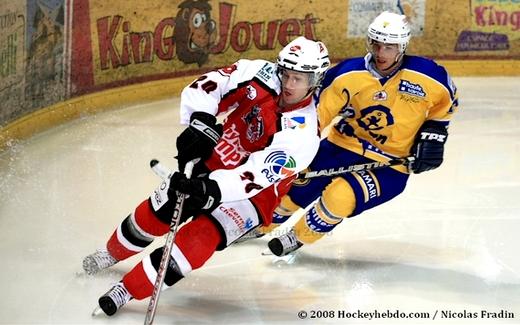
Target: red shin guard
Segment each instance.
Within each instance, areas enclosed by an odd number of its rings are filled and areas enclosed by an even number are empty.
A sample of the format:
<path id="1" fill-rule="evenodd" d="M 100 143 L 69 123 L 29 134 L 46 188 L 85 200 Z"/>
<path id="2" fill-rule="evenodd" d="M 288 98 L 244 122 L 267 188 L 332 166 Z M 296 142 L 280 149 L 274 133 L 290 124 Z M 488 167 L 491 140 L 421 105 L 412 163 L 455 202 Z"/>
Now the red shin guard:
<path id="1" fill-rule="evenodd" d="M 190 264 L 192 269 L 200 268 L 213 254 L 216 250 L 218 245 L 222 239 L 220 233 L 217 228 L 210 219 L 206 216 L 201 215 L 185 225 L 179 230 L 176 236 L 175 242 L 178 247 L 186 259 Z M 125 286 L 135 299 L 143 299 L 152 295 L 154 283 L 151 283 L 142 262 L 141 262 L 123 277 L 123 282 Z"/>

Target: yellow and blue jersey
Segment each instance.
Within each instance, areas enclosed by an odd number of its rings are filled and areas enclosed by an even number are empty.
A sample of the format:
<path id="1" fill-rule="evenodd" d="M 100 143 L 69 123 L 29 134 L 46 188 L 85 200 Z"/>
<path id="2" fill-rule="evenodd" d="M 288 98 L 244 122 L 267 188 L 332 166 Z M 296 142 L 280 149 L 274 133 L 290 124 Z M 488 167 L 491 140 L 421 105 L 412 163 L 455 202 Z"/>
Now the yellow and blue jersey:
<path id="1" fill-rule="evenodd" d="M 327 138 L 331 142 L 348 150 L 377 161 L 386 161 L 392 158 L 408 156 L 419 129 L 426 120 L 434 120 L 447 126 L 457 106 L 456 88 L 445 69 L 431 60 L 421 57 L 405 55 L 401 66 L 393 73 L 386 77 L 381 77 L 370 64 L 371 56 L 348 59 L 335 66 L 327 72 L 320 92 L 318 109 L 321 128 L 328 126 L 336 116 L 341 115 L 342 119 L 332 128 Z M 395 168 L 406 173 L 406 167 L 400 166 Z"/>

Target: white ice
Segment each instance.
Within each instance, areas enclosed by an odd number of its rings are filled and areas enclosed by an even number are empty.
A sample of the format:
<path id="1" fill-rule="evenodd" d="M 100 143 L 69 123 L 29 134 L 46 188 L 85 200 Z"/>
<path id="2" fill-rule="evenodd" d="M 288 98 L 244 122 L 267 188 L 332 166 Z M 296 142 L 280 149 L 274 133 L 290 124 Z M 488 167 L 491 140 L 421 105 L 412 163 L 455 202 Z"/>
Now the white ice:
<path id="1" fill-rule="evenodd" d="M 492 324 L 520 324 L 520 173 L 520 78 L 455 78 L 460 92 L 460 110 L 452 122 L 444 166 L 435 171 L 412 176 L 404 193 L 393 201 L 344 222 L 328 237 L 311 246 L 305 246 L 291 260 L 278 260 L 262 254 L 270 237 L 244 243 L 218 253 L 203 267 L 161 295 L 156 324 L 330 323 L 377 324 Z M 142 105 L 85 117 L 20 142 L 12 142 L 8 150 L 0 153 L 0 243 L 1 273 L 0 324 L 142 324 L 148 301 L 132 301 L 112 317 L 90 315 L 99 297 L 140 259 L 138 255 L 97 276 L 82 274 L 81 262 L 84 256 L 103 246 L 115 227 L 134 207 L 151 193 L 160 180 L 147 167 L 152 157 L 175 169 L 175 139 L 181 128 L 178 123 L 178 98 L 170 100 Z M 381 319 L 339 318 L 358 311 L 363 312 L 429 313 L 431 319 Z M 298 311 L 306 311 L 310 317 L 314 311 L 334 311 L 333 318 L 299 320 Z M 482 311 L 514 313 L 514 319 L 489 319 L 480 317 Z M 478 318 L 445 318 L 450 311 L 455 317 L 477 312 Z"/>

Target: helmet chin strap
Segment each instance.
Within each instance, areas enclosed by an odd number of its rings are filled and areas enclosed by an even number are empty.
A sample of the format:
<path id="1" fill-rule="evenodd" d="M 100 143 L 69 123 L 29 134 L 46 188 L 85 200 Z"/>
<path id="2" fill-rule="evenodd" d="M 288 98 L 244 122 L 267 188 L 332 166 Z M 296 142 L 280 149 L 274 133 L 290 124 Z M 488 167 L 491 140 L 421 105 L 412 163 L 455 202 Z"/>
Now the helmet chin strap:
<path id="1" fill-rule="evenodd" d="M 396 57 L 393 63 L 389 67 L 385 69 L 381 69 L 381 72 L 384 72 L 393 71 L 401 61 L 404 55 L 404 52 L 400 52 Z M 375 60 L 375 57 L 373 53 L 372 54 L 372 55 Z"/>
<path id="2" fill-rule="evenodd" d="M 310 87 L 308 91 L 304 97 L 303 96 L 302 100 L 306 98 L 313 93 L 315 92 L 313 91 L 315 91 L 317 87 Z"/>
<path id="3" fill-rule="evenodd" d="M 401 58 L 397 58 L 396 56 L 396 59 L 393 64 L 388 67 L 389 68 L 383 69 L 381 70 L 384 71 L 385 71 L 385 72 L 390 70 L 391 71 L 398 63 L 400 59 Z"/>

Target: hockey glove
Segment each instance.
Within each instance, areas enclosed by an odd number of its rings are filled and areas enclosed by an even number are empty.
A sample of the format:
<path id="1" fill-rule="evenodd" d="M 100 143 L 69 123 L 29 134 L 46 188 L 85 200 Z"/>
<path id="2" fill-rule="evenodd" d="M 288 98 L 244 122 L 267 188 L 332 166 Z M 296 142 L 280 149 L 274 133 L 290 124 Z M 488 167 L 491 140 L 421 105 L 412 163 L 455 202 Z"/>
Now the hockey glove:
<path id="1" fill-rule="evenodd" d="M 448 137 L 448 133 L 444 125 L 434 121 L 426 121 L 419 130 L 415 140 L 414 146 L 412 148 L 412 153 L 415 159 L 410 165 L 410 169 L 415 173 L 418 174 L 425 171 L 432 170 L 438 167 L 442 164 L 443 160 L 444 146 Z"/>
<path id="2" fill-rule="evenodd" d="M 178 155 L 177 156 L 179 169 L 182 173 L 187 162 L 196 158 L 201 158 L 203 161 L 207 159 L 211 156 L 213 149 L 222 135 L 223 131 L 223 127 L 222 124 L 216 124 L 216 117 L 205 112 L 194 112 L 191 116 L 189 125 L 177 138 L 176 143 Z"/>
<path id="3" fill-rule="evenodd" d="M 182 173 L 176 172 L 171 176 L 170 187 L 168 193 L 169 198 L 176 197 L 176 191 L 189 195 L 185 202 L 184 207 L 192 216 L 201 212 L 211 212 L 220 204 L 221 196 L 221 192 L 217 182 L 206 177 L 204 178 L 193 178 L 189 179 Z"/>

